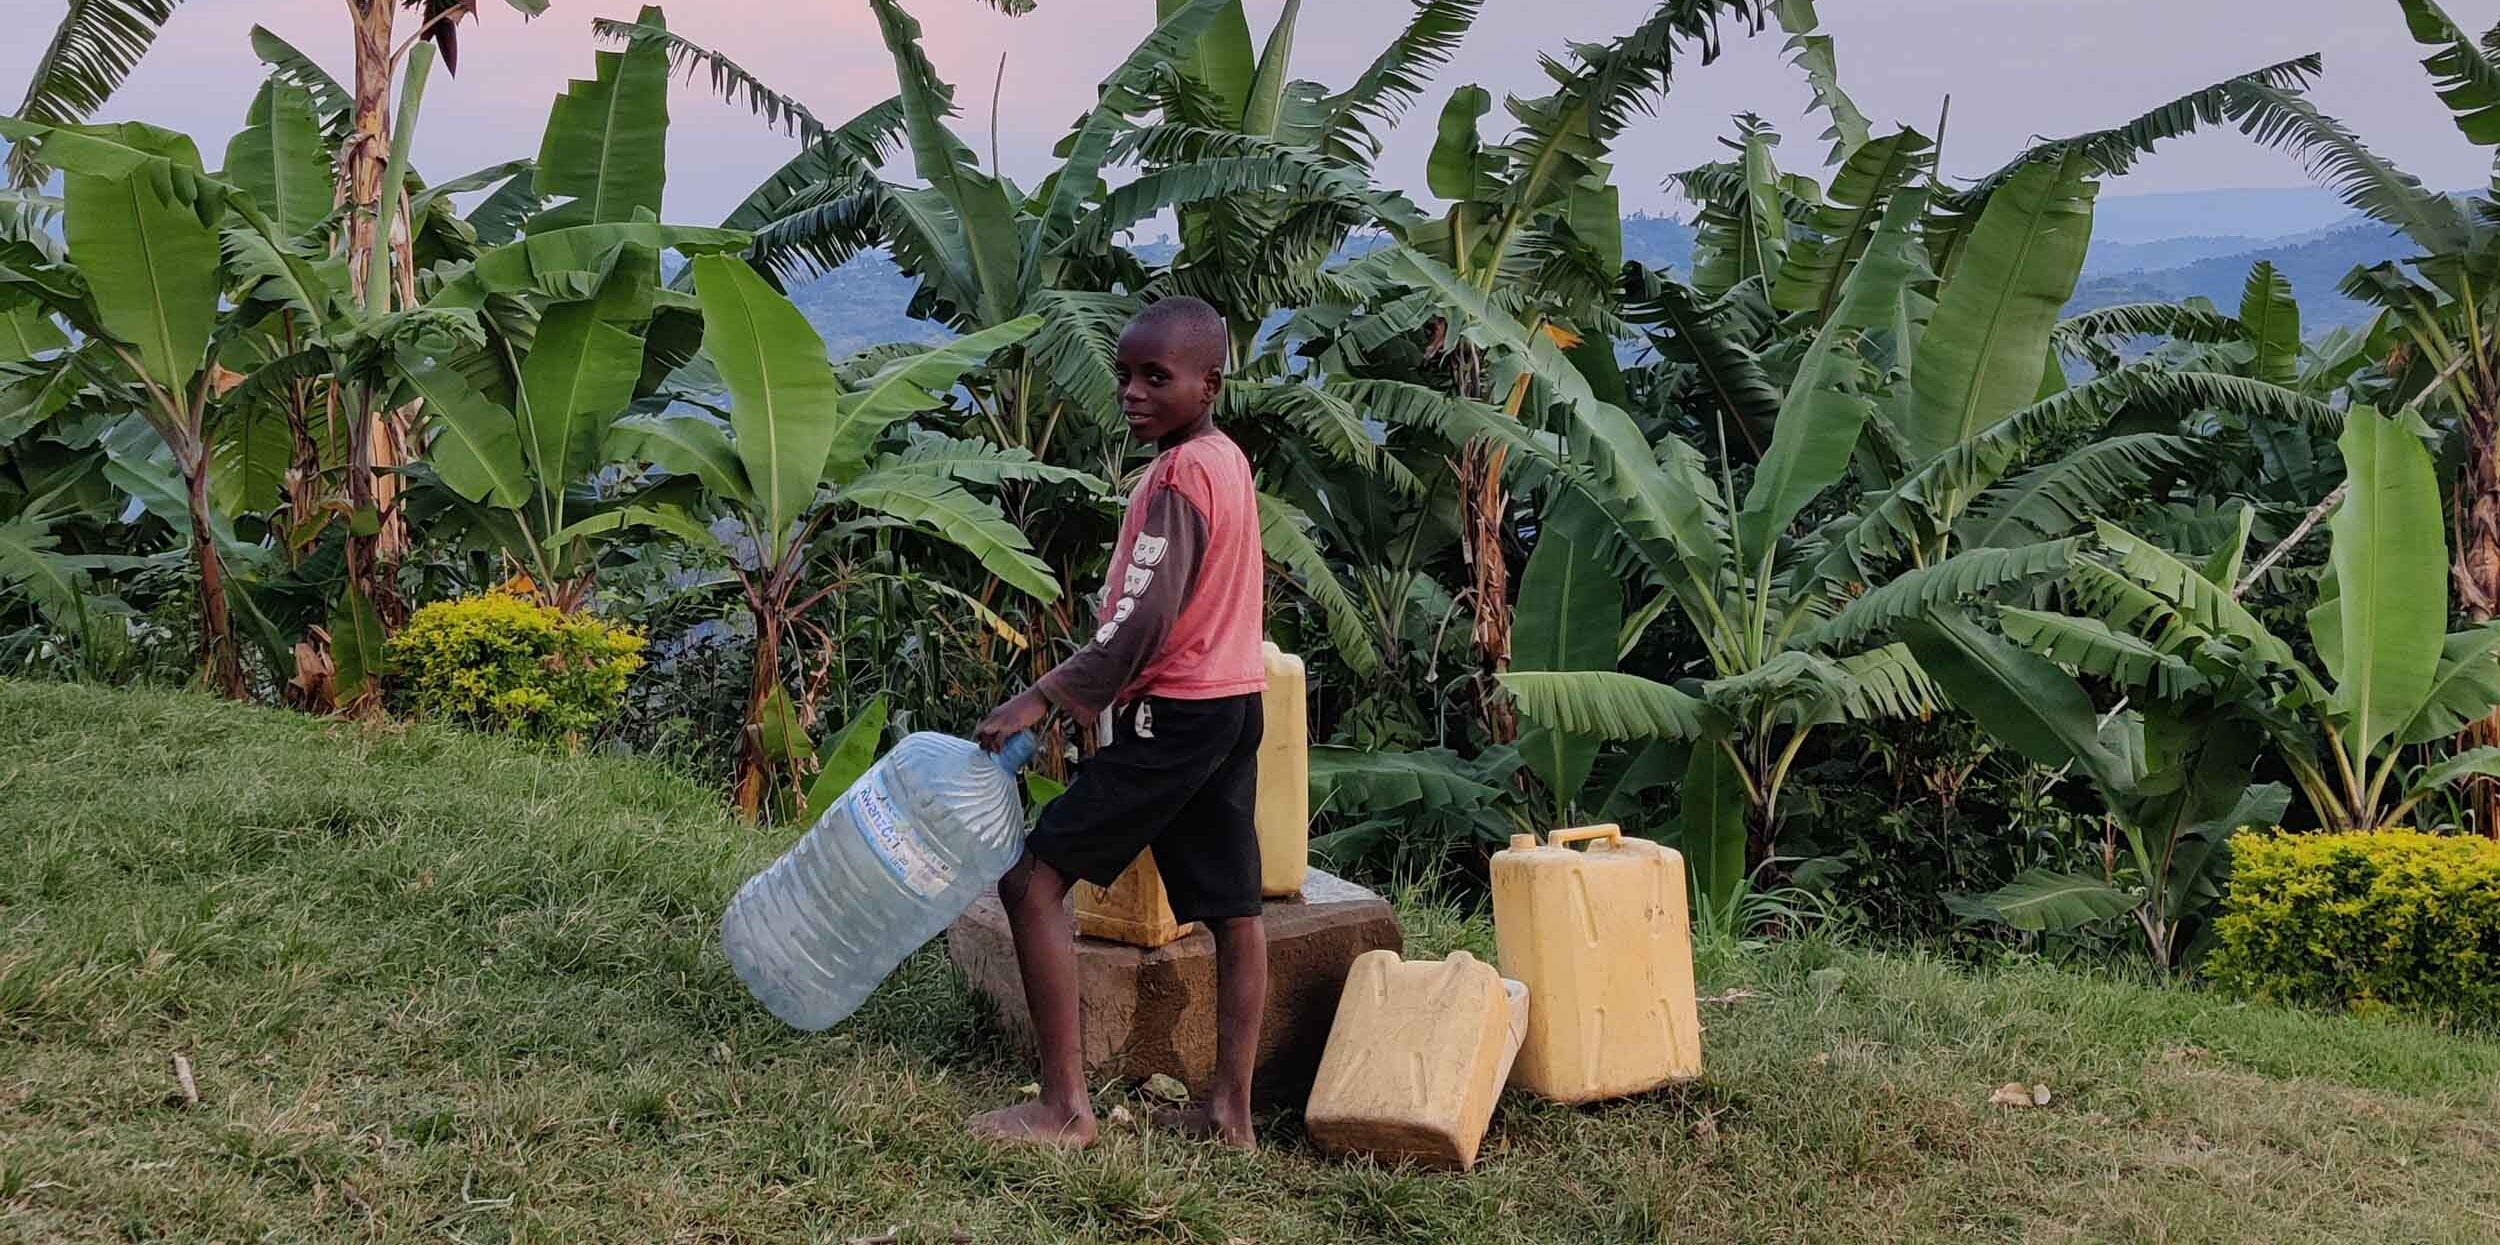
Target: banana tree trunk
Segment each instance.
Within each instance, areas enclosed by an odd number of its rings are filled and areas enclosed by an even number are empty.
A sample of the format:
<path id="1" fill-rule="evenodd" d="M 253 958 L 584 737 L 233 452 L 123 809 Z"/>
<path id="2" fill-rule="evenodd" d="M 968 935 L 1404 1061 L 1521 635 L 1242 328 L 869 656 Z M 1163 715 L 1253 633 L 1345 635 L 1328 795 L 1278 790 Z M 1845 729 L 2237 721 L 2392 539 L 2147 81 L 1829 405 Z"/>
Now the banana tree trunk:
<path id="1" fill-rule="evenodd" d="M 1514 612 L 1510 597 L 1510 578 L 1503 538 L 1508 516 L 1508 501 L 1502 478 L 1507 454 L 1503 448 L 1478 439 L 1462 450 L 1459 469 L 1464 526 L 1463 552 L 1469 564 L 1474 602 L 1473 639 L 1480 659 L 1480 711 L 1488 737 L 1493 744 L 1514 743 L 1520 734 L 1515 710 L 1508 700 L 1493 691 L 1495 676 L 1508 669 Z M 1488 396 L 1482 353 L 1463 343 L 1457 347 L 1456 366 L 1458 386 L 1465 395 L 1480 402 Z"/>
<path id="2" fill-rule="evenodd" d="M 780 666 L 784 621 L 778 609 L 751 599 L 750 606 L 756 629 L 753 676 L 741 734 L 741 745 L 734 785 L 737 810 L 750 822 L 759 818 L 767 791 L 779 766 L 765 744 L 765 718 L 771 699 L 780 686 Z"/>
<path id="3" fill-rule="evenodd" d="M 391 147 L 389 113 L 392 94 L 392 37 L 397 0 L 349 0 L 354 32 L 353 129 L 340 155 L 341 181 L 350 205 L 346 243 L 351 285 L 362 296 L 374 263 L 390 264 L 390 256 L 376 254 L 382 213 L 400 211 L 399 187 L 384 188 Z M 351 432 L 350 503 L 361 515 L 367 506 L 380 523 L 359 534 L 351 532 L 348 558 L 351 570 L 388 629 L 403 623 L 405 612 L 395 586 L 396 570 L 408 547 L 396 470 L 408 460 L 402 413 L 374 407 L 363 411 Z M 404 244 L 406 230 L 396 230 L 395 254 Z M 408 271 L 396 284 L 407 298 Z"/>
<path id="4" fill-rule="evenodd" d="M 2500 373 L 2490 351 L 2471 341 L 2463 347 L 2478 354 L 2459 381 L 2466 398 L 2461 426 L 2466 446 L 2453 505 L 2453 584 L 2460 609 L 2476 624 L 2500 617 L 2500 401 Z M 2477 828 L 2486 836 L 2500 840 L 2500 782 L 2476 780 L 2467 789 Z M 2500 744 L 2500 712 L 2461 731 L 2457 744 L 2463 749 Z"/>
<path id="5" fill-rule="evenodd" d="M 290 440 L 290 460 L 283 481 L 287 522 L 281 531 L 289 565 L 299 564 L 316 530 L 324 497 L 322 450 L 326 437 L 314 430 L 314 383 L 307 381 L 294 382 L 284 409 Z"/>
<path id="6" fill-rule="evenodd" d="M 383 419 L 368 409 L 357 411 L 351 430 L 346 499 L 352 517 L 344 551 L 347 571 L 383 623 L 386 633 L 405 622 L 406 608 L 397 590 L 397 557 L 380 536 L 394 510 L 396 498 L 385 492 L 385 485 L 396 486 L 396 478 L 382 471 L 388 438 L 372 435 L 375 423 Z"/>
<path id="7" fill-rule="evenodd" d="M 249 699 L 234 637 L 222 556 L 210 519 L 209 462 L 204 445 L 180 454 L 189 506 L 194 558 L 198 576 L 199 604 L 198 619 L 200 666 L 205 684 L 216 694 L 235 700 Z"/>
<path id="8" fill-rule="evenodd" d="M 1514 612 L 1510 599 L 1509 574 L 1503 538 L 1509 503 L 1501 480 L 1507 456 L 1504 448 L 1479 441 L 1468 444 L 1462 456 L 1461 471 L 1466 500 L 1467 546 L 1476 605 L 1473 638 L 1488 677 L 1508 669 Z M 1513 742 L 1517 736 L 1516 716 L 1507 700 L 1489 697 L 1485 706 L 1486 728 L 1496 744 Z"/>

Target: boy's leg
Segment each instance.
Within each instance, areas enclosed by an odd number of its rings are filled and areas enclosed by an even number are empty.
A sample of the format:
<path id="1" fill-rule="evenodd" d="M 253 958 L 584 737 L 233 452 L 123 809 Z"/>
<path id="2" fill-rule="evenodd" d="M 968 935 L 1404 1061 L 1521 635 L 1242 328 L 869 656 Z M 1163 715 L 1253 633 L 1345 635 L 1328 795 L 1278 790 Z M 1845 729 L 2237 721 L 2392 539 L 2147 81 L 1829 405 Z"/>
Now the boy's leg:
<path id="1" fill-rule="evenodd" d="M 1216 943 L 1218 1048 L 1215 1067 L 1202 1102 L 1184 1111 L 1160 1114 L 1161 1123 L 1247 1149 L 1255 1145 L 1250 1100 L 1268 984 L 1259 848 L 1255 822 L 1257 750 L 1262 733 L 1260 698 L 1254 695 L 1198 704 L 1191 711 L 1208 719 L 1215 733 L 1231 735 L 1225 759 L 1196 789 L 1157 845 L 1157 857 L 1178 919 L 1203 921 Z"/>
<path id="2" fill-rule="evenodd" d="M 1082 1067 L 1074 938 L 1063 903 L 1072 881 L 1048 863 L 1028 853 L 1000 879 L 999 892 L 1009 921 L 1026 1001 L 1034 1022 L 1041 1062 L 1041 1096 L 1033 1102 L 977 1116 L 968 1127 L 982 1135 L 1071 1147 L 1083 1147 L 1093 1141 L 1097 1131 Z"/>
<path id="3" fill-rule="evenodd" d="M 1136 705 L 1124 706 L 1104 747 L 1084 763 L 1070 787 L 1046 808 L 1019 861 L 999 882 L 999 894 L 1008 916 L 1028 1008 L 1033 1018 L 1042 1065 L 1042 1097 L 1035 1102 L 976 1118 L 971 1127 L 983 1135 L 1081 1147 L 1096 1134 L 1083 1069 L 1074 931 L 1064 905 L 1068 891 L 1079 878 L 1108 886 L 1162 831 L 1208 776 L 1231 760 L 1232 737 L 1178 729 L 1140 733 Z"/>
<path id="4" fill-rule="evenodd" d="M 1226 1142 L 1246 1148 L 1255 1144 L 1250 1103 L 1250 1092 L 1268 986 L 1267 950 L 1263 920 L 1257 916 L 1219 920 L 1209 925 L 1216 944 L 1218 980 L 1218 1045 L 1216 1069 L 1207 1104 L 1208 1122 Z"/>

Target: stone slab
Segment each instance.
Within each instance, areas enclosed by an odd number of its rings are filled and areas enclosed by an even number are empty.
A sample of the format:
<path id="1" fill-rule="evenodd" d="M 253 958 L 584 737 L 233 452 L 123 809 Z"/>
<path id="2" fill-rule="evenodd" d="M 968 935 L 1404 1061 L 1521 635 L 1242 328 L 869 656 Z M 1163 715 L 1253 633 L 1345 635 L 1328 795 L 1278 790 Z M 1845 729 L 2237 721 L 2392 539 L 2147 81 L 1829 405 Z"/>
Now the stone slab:
<path id="1" fill-rule="evenodd" d="M 1203 1092 L 1214 1068 L 1216 999 L 1213 936 L 1201 929 L 1153 950 L 1088 938 L 1077 938 L 1083 1058 L 1090 1079 L 1140 1080 L 1161 1072 Z M 1391 904 L 1360 886 L 1313 868 L 1298 899 L 1270 900 L 1264 907 L 1271 976 L 1253 1090 L 1262 1104 L 1299 1103 L 1312 1084 L 1349 968 L 1366 951 L 1403 949 L 1403 935 Z M 993 894 L 978 901 L 947 933 L 949 956 L 975 989 L 993 1002 L 1009 1035 L 1029 1051 L 1034 1036 L 1003 908 Z"/>

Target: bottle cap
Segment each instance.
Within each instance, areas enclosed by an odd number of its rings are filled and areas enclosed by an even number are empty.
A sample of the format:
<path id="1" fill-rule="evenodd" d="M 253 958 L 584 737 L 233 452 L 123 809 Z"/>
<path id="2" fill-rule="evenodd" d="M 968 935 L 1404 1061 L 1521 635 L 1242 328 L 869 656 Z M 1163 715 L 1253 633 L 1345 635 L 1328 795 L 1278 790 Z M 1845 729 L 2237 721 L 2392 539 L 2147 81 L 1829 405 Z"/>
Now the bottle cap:
<path id="1" fill-rule="evenodd" d="M 1018 772 L 1032 761 L 1038 750 L 1038 742 L 1030 731 L 1018 733 L 1007 740 L 993 758 L 1002 769 L 1011 774 Z"/>

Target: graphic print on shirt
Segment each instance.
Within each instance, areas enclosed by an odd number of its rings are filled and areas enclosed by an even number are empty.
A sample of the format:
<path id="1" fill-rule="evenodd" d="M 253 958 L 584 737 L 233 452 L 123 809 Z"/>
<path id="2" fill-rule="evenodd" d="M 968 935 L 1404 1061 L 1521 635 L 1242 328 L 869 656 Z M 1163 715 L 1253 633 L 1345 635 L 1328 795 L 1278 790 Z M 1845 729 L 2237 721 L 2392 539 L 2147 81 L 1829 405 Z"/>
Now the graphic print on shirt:
<path id="1" fill-rule="evenodd" d="M 1153 583 L 1154 573 L 1150 568 L 1160 563 L 1169 549 L 1170 539 L 1141 533 L 1132 546 L 1131 564 L 1122 577 L 1121 594 L 1110 615 L 1096 631 L 1093 642 L 1097 645 L 1107 644 L 1117 636 L 1120 626 L 1131 618 L 1137 608 L 1137 600 Z"/>
<path id="2" fill-rule="evenodd" d="M 1036 684 L 1044 696 L 1073 716 L 1095 720 L 1124 699 L 1131 703 L 1150 693 L 1188 699 L 1247 694 L 1267 685 L 1259 645 L 1265 566 L 1259 548 L 1255 490 L 1247 461 L 1229 439 L 1217 432 L 1164 448 L 1132 493 L 1111 566 L 1093 603 L 1094 639 L 1056 666 Z"/>

